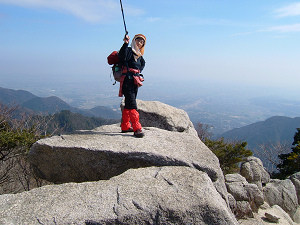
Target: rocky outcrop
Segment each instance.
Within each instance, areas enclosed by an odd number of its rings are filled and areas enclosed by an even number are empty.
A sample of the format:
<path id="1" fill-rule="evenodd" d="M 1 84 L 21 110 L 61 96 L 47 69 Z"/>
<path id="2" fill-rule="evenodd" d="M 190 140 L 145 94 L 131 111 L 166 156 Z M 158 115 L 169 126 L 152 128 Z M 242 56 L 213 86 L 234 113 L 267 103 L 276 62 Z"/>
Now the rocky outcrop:
<path id="1" fill-rule="evenodd" d="M 225 177 L 226 186 L 229 193 L 234 197 L 236 201 L 243 201 L 243 200 L 247 201 L 249 197 L 248 196 L 247 192 L 244 187 L 248 182 L 247 183 L 246 179 L 239 174 L 227 174 Z"/>
<path id="2" fill-rule="evenodd" d="M 98 128 L 92 131 L 84 132 L 77 134 L 57 136 L 40 140 L 33 145 L 29 154 L 29 159 L 37 175 L 46 180 L 56 183 L 93 181 L 109 179 L 122 173 L 131 168 L 135 168 L 155 166 L 185 166 L 194 168 L 207 173 L 224 199 L 227 201 L 227 193 L 222 172 L 217 158 L 196 136 L 183 132 L 172 132 L 152 127 L 144 128 L 145 137 L 141 139 L 137 139 L 128 133 L 120 133 L 120 125 L 106 125 Z"/>
<path id="3" fill-rule="evenodd" d="M 292 182 L 288 179 L 284 180 L 279 180 L 275 179 L 270 181 L 266 186 L 263 191 L 264 193 L 265 200 L 270 206 L 277 205 L 279 206 L 293 218 L 298 206 L 298 202 L 295 188 Z"/>
<path id="4" fill-rule="evenodd" d="M 300 222 L 300 209 L 298 204 L 299 196 L 297 195 L 299 191 L 298 187 L 299 181 L 299 173 L 294 174 L 285 180 L 274 180 L 270 178 L 263 166 L 261 160 L 255 157 L 248 157 L 245 162 L 241 164 L 240 170 L 240 174 L 228 174 L 225 176 L 226 186 L 230 196 L 228 197 L 231 209 L 239 220 L 240 224 L 244 224 L 244 225 L 277 223 L 282 225 L 289 224 L 295 224 Z"/>
<path id="5" fill-rule="evenodd" d="M 137 140 L 131 133 L 120 133 L 120 124 L 103 126 L 90 131 L 79 131 L 73 134 L 57 136 L 40 140 L 33 145 L 29 154 L 29 160 L 37 176 L 57 184 L 40 188 L 14 195 L 0 195 L 0 224 L 88 224 L 93 225 L 108 224 L 238 224 L 236 217 L 241 224 L 267 224 L 271 223 L 286 224 L 295 224 L 291 218 L 296 222 L 300 220 L 298 204 L 299 196 L 299 175 L 295 174 L 285 181 L 271 180 L 269 175 L 258 158 L 250 157 L 241 165 L 240 174 L 227 174 L 225 180 L 217 158 L 197 137 L 197 133 L 187 115 L 184 111 L 158 102 L 148 102 L 138 101 L 138 105 L 145 137 Z"/>
<path id="6" fill-rule="evenodd" d="M 242 176 L 244 176 L 249 183 L 252 183 L 257 185 L 260 190 L 262 190 L 263 185 L 267 184 L 270 180 L 270 176 L 263 166 L 263 165 L 262 161 L 258 158 L 254 157 L 248 157 L 246 161 L 241 164 L 241 168 L 240 172 Z"/>
<path id="7" fill-rule="evenodd" d="M 68 224 L 72 223 L 83 224 L 208 224 L 238 224 L 229 207 L 228 197 L 223 174 L 220 168 L 218 159 L 199 139 L 193 125 L 184 111 L 158 102 L 149 102 L 137 101 L 145 137 L 137 140 L 131 133 L 120 133 L 120 124 L 103 126 L 90 131 L 79 131 L 73 134 L 57 136 L 40 140 L 33 145 L 29 154 L 29 160 L 36 174 L 42 178 L 60 185 L 48 186 L 14 196 L 5 196 L 2 211 L 5 216 L 5 221 L 18 221 L 19 214 L 38 223 L 45 223 Z M 9 204 L 15 204 L 14 210 L 5 210 Z M 26 207 L 17 207 L 18 202 Z M 33 199 L 26 205 L 25 203 L 29 198 Z M 45 208 L 50 207 L 49 213 Z"/>
<path id="8" fill-rule="evenodd" d="M 253 212 L 258 212 L 258 208 L 264 203 L 264 199 L 263 194 L 258 188 L 255 184 L 249 184 L 244 177 L 243 177 L 239 174 L 227 174 L 225 177 L 226 185 L 228 192 L 232 195 L 236 202 L 236 206 L 233 211 L 238 219 L 239 218 L 253 217 Z M 233 208 L 232 205 L 231 208 Z"/>
<path id="9" fill-rule="evenodd" d="M 87 224 L 93 225 L 106 224 L 188 224 L 233 225 L 238 224 L 232 213 L 228 209 L 224 200 L 215 189 L 213 183 L 206 173 L 200 171 L 193 168 L 185 167 L 151 167 L 147 168 L 131 169 L 120 175 L 105 181 L 78 183 L 69 183 L 58 185 L 45 186 L 40 188 L 14 195 L 4 195 L 0 196 L 0 224 L 76 224 L 80 225 Z"/>
<path id="10" fill-rule="evenodd" d="M 140 115 L 140 122 L 143 127 L 156 127 L 164 130 L 190 133 L 197 136 L 197 132 L 196 132 L 192 123 L 189 118 L 188 114 L 184 110 L 176 108 L 166 104 L 156 101 L 145 101 L 137 100 L 137 105 L 138 111 Z M 124 109 L 124 98 L 121 104 L 121 109 Z"/>

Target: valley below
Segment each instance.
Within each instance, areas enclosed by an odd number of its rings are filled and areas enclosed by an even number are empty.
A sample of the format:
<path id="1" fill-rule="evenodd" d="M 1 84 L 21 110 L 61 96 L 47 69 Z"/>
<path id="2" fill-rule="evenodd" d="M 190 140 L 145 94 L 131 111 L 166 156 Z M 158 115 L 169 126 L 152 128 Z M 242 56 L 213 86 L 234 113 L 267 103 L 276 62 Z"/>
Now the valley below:
<path id="1" fill-rule="evenodd" d="M 138 98 L 144 101 L 158 101 L 185 110 L 194 124 L 199 123 L 208 124 L 213 135 L 216 136 L 233 129 L 242 127 L 256 122 L 265 120 L 273 116 L 279 116 L 296 117 L 300 116 L 300 100 L 291 92 L 287 94 L 285 90 L 248 86 L 244 86 L 207 81 L 191 83 L 187 81 L 171 81 L 167 83 L 162 83 L 156 80 L 146 79 L 145 84 L 139 89 Z M 20 82 L 5 80 L 3 88 L 11 88 L 15 90 L 25 90 L 37 96 L 42 97 L 56 96 L 67 103 L 72 107 L 84 110 L 100 106 L 104 106 L 116 112 L 120 112 L 120 103 L 122 98 L 118 97 L 119 83 L 113 86 L 113 82 L 109 78 L 103 79 L 99 77 L 89 80 L 80 79 L 69 81 L 62 78 L 57 83 L 57 79 L 51 79 L 32 82 Z"/>

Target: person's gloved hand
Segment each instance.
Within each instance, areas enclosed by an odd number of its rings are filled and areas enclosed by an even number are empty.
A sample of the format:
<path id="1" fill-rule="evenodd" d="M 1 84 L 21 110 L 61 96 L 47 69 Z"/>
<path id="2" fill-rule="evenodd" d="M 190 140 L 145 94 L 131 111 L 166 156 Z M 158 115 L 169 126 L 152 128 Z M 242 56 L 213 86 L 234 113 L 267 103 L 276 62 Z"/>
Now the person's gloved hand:
<path id="1" fill-rule="evenodd" d="M 125 43 L 129 44 L 130 39 L 131 38 L 127 35 L 126 34 L 123 40 Z"/>

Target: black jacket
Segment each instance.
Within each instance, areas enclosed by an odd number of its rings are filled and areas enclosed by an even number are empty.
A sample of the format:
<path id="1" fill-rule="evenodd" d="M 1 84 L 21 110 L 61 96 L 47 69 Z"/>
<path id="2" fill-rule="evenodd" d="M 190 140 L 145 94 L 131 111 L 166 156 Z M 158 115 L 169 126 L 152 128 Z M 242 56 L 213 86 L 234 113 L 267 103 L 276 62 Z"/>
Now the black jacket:
<path id="1" fill-rule="evenodd" d="M 141 71 L 144 69 L 145 65 L 145 61 L 143 57 L 142 56 L 137 59 L 137 61 L 135 61 L 134 56 L 134 52 L 133 52 L 131 47 L 130 46 L 129 48 L 127 43 L 124 43 L 120 50 L 118 54 L 119 56 L 120 62 L 123 66 L 128 66 L 128 68 L 130 68 L 137 69 Z M 127 62 L 127 65 L 126 64 Z"/>

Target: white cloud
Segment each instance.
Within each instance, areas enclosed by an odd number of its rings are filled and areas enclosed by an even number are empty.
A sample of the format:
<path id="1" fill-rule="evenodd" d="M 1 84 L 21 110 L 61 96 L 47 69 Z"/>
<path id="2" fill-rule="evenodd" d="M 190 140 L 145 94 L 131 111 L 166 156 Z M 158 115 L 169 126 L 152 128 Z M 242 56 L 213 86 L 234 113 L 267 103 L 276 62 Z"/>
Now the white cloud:
<path id="1" fill-rule="evenodd" d="M 149 22 L 154 22 L 159 21 L 162 19 L 158 17 L 149 17 L 151 18 L 147 18 L 148 23 Z"/>
<path id="2" fill-rule="evenodd" d="M 276 26 L 271 27 L 261 30 L 258 31 L 272 31 L 287 32 L 299 32 L 300 30 L 300 23 L 292 25 Z"/>
<path id="3" fill-rule="evenodd" d="M 106 21 L 115 16 L 121 14 L 121 10 L 119 1 L 115 0 L 55 0 L 0 0 L 0 3 L 15 5 L 23 7 L 36 8 L 48 8 L 69 13 L 70 13 L 89 22 L 97 22 Z M 126 15 L 138 15 L 143 13 L 143 10 L 127 5 L 122 5 Z"/>
<path id="4" fill-rule="evenodd" d="M 279 32 L 283 33 L 296 32 L 300 32 L 300 23 L 296 24 L 290 25 L 274 26 L 263 29 L 258 30 L 253 32 L 249 32 L 239 33 L 231 35 L 231 36 L 248 35 L 253 33 L 262 32 Z M 284 36 L 275 36 L 278 37 L 286 37 Z"/>
<path id="5" fill-rule="evenodd" d="M 274 11 L 278 16 L 279 17 L 295 16 L 300 15 L 300 2 L 295 2 L 293 3 L 288 5 L 281 8 L 277 9 Z"/>
<path id="6" fill-rule="evenodd" d="M 284 33 L 293 32 L 300 32 L 300 23 L 296 23 L 298 24 L 286 25 L 281 25 L 269 27 L 251 32 L 239 33 L 231 35 L 232 36 L 246 35 L 258 32 L 280 32 Z M 277 9 L 272 12 L 276 14 L 277 14 L 278 17 L 298 16 L 300 16 L 300 2 L 295 2 Z"/>

